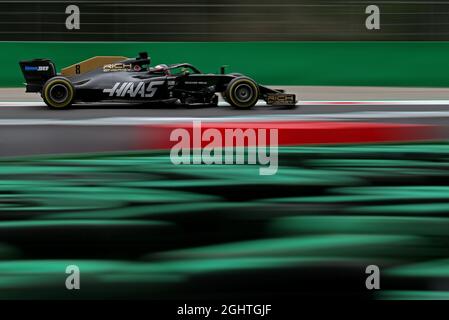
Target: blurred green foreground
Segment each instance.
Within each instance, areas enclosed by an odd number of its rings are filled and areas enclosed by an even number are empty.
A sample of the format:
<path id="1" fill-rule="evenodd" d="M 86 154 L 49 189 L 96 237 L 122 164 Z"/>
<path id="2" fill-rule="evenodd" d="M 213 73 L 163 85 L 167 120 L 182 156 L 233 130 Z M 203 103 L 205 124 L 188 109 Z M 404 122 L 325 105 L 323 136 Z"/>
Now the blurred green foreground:
<path id="1" fill-rule="evenodd" d="M 279 153 L 279 170 L 275 176 L 259 176 L 258 166 L 240 165 L 207 166 L 203 165 L 173 166 L 167 153 L 140 153 L 1 159 L 0 165 L 0 298 L 62 298 L 138 298 L 142 299 L 245 298 L 316 296 L 343 296 L 384 299 L 449 298 L 449 143 L 375 145 L 280 148 Z M 365 267 L 373 263 L 381 268 L 381 291 L 372 292 L 365 289 Z M 65 288 L 65 267 L 72 264 L 79 266 L 81 273 L 81 290 L 71 292 Z"/>

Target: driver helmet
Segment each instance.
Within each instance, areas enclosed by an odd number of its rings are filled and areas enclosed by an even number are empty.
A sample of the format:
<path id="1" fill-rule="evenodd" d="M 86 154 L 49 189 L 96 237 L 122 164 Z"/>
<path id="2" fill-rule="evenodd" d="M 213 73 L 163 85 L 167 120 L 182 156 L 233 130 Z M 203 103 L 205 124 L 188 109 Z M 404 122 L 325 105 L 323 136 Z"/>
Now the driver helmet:
<path id="1" fill-rule="evenodd" d="M 166 73 L 168 69 L 168 66 L 165 64 L 160 64 L 158 65 L 157 65 L 152 69 L 156 72 L 162 72 Z"/>

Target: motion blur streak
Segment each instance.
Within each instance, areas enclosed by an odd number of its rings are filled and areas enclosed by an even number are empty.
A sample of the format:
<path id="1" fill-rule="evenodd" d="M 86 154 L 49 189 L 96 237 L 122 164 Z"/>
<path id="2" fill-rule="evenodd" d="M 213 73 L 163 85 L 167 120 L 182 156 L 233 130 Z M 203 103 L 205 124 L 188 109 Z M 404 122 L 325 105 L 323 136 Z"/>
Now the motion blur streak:
<path id="1" fill-rule="evenodd" d="M 279 151 L 279 170 L 276 176 L 258 176 L 258 167 L 248 165 L 172 166 L 167 152 L 122 153 L 0 159 L 0 298 L 74 298 L 64 287 L 65 267 L 73 263 L 80 267 L 82 278 L 78 298 L 201 298 L 252 297 L 257 290 L 259 297 L 299 296 L 308 294 L 353 296 L 385 299 L 448 298 L 449 257 L 447 252 L 449 224 L 449 142 L 429 143 L 344 146 L 281 147 Z M 364 286 L 365 268 L 371 264 L 379 265 L 382 272 L 381 293 L 368 292 Z"/>

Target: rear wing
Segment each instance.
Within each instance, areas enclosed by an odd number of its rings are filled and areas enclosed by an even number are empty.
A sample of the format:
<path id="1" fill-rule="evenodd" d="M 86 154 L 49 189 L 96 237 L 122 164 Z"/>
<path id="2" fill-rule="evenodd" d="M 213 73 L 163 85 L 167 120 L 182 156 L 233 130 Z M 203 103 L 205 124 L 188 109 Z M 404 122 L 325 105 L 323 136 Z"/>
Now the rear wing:
<path id="1" fill-rule="evenodd" d="M 47 59 L 32 59 L 34 60 L 20 61 L 19 63 L 20 67 L 25 79 L 26 85 L 26 92 L 40 92 L 43 86 L 47 80 L 55 76 L 56 76 L 56 69 L 54 64 L 51 60 Z"/>

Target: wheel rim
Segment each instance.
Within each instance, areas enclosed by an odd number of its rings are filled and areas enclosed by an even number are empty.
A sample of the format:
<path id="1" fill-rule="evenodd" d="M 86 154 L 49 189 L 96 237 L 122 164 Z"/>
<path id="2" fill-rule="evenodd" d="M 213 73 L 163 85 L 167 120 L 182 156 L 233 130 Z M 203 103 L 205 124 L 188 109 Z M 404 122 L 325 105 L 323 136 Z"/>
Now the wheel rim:
<path id="1" fill-rule="evenodd" d="M 254 93 L 253 89 L 250 85 L 246 84 L 239 84 L 235 89 L 235 96 L 238 101 L 242 103 L 245 103 L 250 101 L 253 97 L 253 93 Z"/>
<path id="2" fill-rule="evenodd" d="M 62 84 L 55 84 L 54 86 L 50 88 L 50 92 L 49 93 L 50 97 L 53 101 L 57 103 L 61 103 L 65 102 L 69 95 L 69 92 L 66 86 Z"/>

